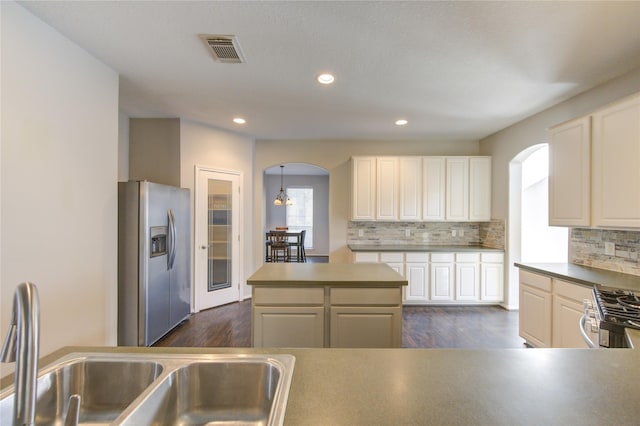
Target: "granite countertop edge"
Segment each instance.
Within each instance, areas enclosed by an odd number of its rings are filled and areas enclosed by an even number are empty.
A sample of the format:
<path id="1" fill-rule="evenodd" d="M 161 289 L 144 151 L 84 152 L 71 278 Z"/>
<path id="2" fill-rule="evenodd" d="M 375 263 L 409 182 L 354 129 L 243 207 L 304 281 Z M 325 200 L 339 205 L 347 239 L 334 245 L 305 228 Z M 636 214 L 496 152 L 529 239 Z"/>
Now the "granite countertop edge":
<path id="1" fill-rule="evenodd" d="M 479 245 L 441 245 L 427 244 L 423 245 L 417 244 L 348 244 L 348 248 L 353 252 L 491 252 L 504 253 L 504 249 L 487 247 Z"/>

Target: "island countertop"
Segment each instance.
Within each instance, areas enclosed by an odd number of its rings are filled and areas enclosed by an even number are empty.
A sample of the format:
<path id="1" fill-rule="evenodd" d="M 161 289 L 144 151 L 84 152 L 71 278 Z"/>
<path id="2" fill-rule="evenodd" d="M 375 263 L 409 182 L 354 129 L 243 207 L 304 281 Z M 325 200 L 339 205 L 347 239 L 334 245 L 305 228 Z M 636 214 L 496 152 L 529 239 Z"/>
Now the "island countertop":
<path id="1" fill-rule="evenodd" d="M 636 425 L 640 416 L 637 379 L 640 375 L 640 351 L 632 349 L 523 349 L 470 350 L 464 349 L 330 349 L 182 348 L 99 348 L 68 347 L 61 349 L 42 360 L 41 367 L 71 352 L 130 352 L 152 354 L 209 354 L 232 353 L 291 354 L 295 356 L 294 374 L 284 420 L 284 425 L 393 425 L 408 424 L 459 425 L 606 425 Z"/>
<path id="2" fill-rule="evenodd" d="M 333 263 L 266 263 L 251 276 L 247 280 L 247 284 L 255 286 L 334 286 L 362 286 L 369 287 L 382 286 L 386 287 L 395 286 L 407 286 L 407 280 L 385 264 L 375 264 L 371 263 L 363 264 Z"/>

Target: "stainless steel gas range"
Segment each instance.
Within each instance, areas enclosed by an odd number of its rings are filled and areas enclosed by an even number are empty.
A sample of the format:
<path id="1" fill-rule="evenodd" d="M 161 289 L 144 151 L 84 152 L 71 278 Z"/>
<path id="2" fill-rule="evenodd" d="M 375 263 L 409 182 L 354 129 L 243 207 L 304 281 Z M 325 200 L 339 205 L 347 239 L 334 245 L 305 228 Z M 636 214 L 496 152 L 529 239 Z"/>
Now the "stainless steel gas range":
<path id="1" fill-rule="evenodd" d="M 593 301 L 584 300 L 585 311 L 580 323 L 582 335 L 586 343 L 591 347 L 624 348 L 629 346 L 624 332 L 627 327 L 640 330 L 640 297 L 632 291 L 607 287 L 596 284 L 593 289 Z"/>

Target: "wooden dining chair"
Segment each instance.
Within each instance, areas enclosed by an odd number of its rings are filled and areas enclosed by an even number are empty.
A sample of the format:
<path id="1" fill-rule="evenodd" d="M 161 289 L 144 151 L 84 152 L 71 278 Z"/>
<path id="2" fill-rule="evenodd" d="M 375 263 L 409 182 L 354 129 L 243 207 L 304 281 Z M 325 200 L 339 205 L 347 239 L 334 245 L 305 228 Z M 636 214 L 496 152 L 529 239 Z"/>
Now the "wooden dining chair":
<path id="1" fill-rule="evenodd" d="M 290 259 L 290 248 L 287 243 L 287 237 L 285 231 L 272 231 L 268 233 L 269 238 L 268 243 L 270 255 L 270 262 L 277 262 L 281 261 L 288 262 Z"/>

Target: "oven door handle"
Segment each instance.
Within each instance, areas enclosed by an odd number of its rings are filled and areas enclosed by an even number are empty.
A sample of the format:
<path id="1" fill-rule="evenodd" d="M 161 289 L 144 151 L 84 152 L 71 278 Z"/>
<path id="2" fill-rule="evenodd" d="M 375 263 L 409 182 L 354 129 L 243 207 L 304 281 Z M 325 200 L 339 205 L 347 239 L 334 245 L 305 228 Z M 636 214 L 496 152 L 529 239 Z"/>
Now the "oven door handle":
<path id="1" fill-rule="evenodd" d="M 580 319 L 579 324 L 580 331 L 583 338 L 585 342 L 589 347 L 590 348 L 596 348 L 596 346 L 590 338 L 588 334 L 585 329 L 586 327 L 587 315 L 583 314 Z"/>

